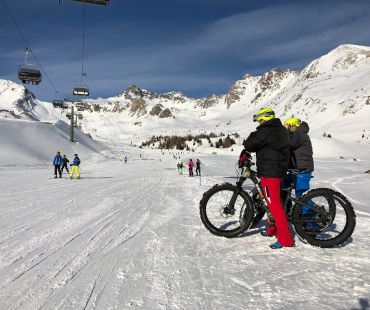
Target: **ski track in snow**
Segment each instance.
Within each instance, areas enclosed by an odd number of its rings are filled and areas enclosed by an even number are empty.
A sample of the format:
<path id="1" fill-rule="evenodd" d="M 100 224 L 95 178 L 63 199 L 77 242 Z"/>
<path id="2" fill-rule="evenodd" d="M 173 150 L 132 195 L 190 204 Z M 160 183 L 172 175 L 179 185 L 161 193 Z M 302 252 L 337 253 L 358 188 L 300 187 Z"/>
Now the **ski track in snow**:
<path id="1" fill-rule="evenodd" d="M 260 227 L 234 240 L 212 236 L 203 226 L 199 217 L 199 202 L 204 191 L 219 182 L 235 183 L 233 159 L 226 156 L 204 157 L 206 176 L 201 179 L 177 175 L 175 170 L 170 170 L 167 166 L 177 163 L 168 157 L 165 161 L 130 161 L 126 165 L 115 160 L 82 165 L 82 180 L 48 179 L 52 172 L 51 166 L 23 169 L 9 167 L 0 173 L 3 188 L 0 198 L 0 309 L 218 309 L 360 309 L 360 298 L 370 300 L 370 234 L 368 201 L 370 196 L 366 191 L 370 183 L 368 175 L 359 174 L 365 163 L 353 168 L 351 163 L 333 162 L 318 163 L 314 187 L 328 186 L 345 193 L 352 201 L 357 212 L 357 226 L 352 238 L 345 246 L 335 249 L 319 249 L 303 243 L 296 237 L 297 247 L 275 251 L 270 250 L 268 246 L 273 240 L 259 236 Z"/>

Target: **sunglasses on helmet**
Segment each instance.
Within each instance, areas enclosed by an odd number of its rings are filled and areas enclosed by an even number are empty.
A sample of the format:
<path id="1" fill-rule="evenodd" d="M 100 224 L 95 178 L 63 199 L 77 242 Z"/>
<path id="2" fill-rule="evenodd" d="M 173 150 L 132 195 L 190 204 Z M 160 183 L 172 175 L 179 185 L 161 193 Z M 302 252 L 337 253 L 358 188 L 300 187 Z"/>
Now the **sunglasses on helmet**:
<path id="1" fill-rule="evenodd" d="M 273 113 L 275 112 L 264 112 L 264 113 L 253 115 L 253 122 L 257 122 L 259 118 L 263 117 L 263 116 L 267 117 L 276 115 Z"/>

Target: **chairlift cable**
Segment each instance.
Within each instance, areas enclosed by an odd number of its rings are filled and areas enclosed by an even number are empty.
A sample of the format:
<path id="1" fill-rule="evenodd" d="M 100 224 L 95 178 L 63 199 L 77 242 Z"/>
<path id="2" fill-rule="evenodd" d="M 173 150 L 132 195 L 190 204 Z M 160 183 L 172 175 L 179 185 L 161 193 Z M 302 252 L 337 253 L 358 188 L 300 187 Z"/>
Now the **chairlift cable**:
<path id="1" fill-rule="evenodd" d="M 83 6 L 83 25 L 82 42 L 82 63 L 81 80 L 81 84 L 83 84 L 84 76 L 85 75 L 84 68 L 84 63 L 85 45 L 85 37 L 86 19 L 86 4 L 84 1 Z"/>
<path id="2" fill-rule="evenodd" d="M 1 0 L 8 14 L 12 20 L 19 34 L 23 40 L 25 44 L 27 49 L 32 53 L 33 57 L 38 65 L 41 69 L 47 78 L 48 81 L 54 90 L 54 91 L 58 92 L 56 87 L 43 67 L 39 61 L 36 55 L 31 48 L 29 43 L 27 39 L 21 30 L 14 16 L 11 12 L 5 0 Z"/>

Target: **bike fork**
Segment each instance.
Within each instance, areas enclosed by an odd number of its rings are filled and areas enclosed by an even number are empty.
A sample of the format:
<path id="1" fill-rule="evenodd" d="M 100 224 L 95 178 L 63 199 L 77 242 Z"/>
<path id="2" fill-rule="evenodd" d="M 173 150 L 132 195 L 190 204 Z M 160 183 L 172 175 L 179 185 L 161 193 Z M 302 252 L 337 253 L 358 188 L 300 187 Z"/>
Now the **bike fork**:
<path id="1" fill-rule="evenodd" d="M 224 213 L 227 214 L 233 214 L 235 213 L 235 209 L 234 206 L 238 196 L 240 194 L 241 190 L 241 186 L 237 186 L 237 188 L 235 192 L 234 192 L 232 197 L 227 207 L 224 208 Z"/>

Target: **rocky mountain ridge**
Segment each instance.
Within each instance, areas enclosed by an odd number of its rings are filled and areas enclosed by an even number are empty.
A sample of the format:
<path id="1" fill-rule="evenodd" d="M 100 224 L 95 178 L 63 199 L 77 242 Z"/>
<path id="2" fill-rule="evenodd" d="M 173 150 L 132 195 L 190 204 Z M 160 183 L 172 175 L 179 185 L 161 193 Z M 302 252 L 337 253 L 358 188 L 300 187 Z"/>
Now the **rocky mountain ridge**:
<path id="1" fill-rule="evenodd" d="M 230 128 L 230 132 L 243 131 L 248 132 L 255 125 L 246 122 L 258 109 L 267 106 L 273 107 L 279 117 L 297 116 L 306 120 L 319 132 L 333 132 L 339 125 L 348 129 L 343 135 L 349 139 L 351 130 L 356 133 L 352 137 L 357 141 L 368 140 L 370 130 L 365 114 L 370 112 L 370 47 L 351 45 L 341 45 L 327 54 L 311 62 L 300 72 L 276 68 L 260 76 L 245 75 L 242 79 L 234 83 L 226 94 L 221 96 L 213 95 L 200 99 L 190 98 L 179 92 L 171 92 L 160 94 L 142 89 L 136 86 L 131 86 L 117 96 L 106 99 L 101 98 L 83 100 L 80 105 L 84 106 L 78 112 L 83 114 L 82 126 L 86 132 L 94 134 L 99 138 L 107 138 L 103 135 L 98 135 L 97 131 L 106 132 L 102 128 L 109 128 L 109 133 L 115 132 L 126 138 L 133 135 L 166 134 L 166 133 L 211 130 L 222 127 Z M 35 109 L 33 96 L 25 91 L 23 87 L 15 84 L 14 96 L 7 96 L 8 117 L 12 106 L 14 116 L 29 118 L 37 114 L 31 112 Z M 4 80 L 0 86 L 0 108 L 4 110 L 3 98 L 5 90 L 9 94 L 9 86 L 4 87 L 4 83 L 12 83 Z M 62 111 L 61 118 L 65 118 L 65 111 Z M 362 124 L 360 129 L 354 124 Z M 23 93 L 18 90 L 22 88 Z"/>

